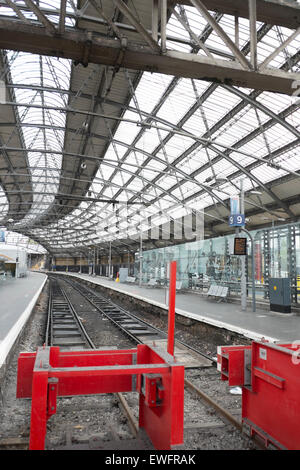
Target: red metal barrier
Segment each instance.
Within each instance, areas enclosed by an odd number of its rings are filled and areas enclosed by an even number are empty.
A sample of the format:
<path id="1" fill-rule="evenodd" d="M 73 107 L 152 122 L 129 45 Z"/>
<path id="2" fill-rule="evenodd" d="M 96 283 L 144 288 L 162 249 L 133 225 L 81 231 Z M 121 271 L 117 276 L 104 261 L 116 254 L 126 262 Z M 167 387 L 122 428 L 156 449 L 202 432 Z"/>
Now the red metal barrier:
<path id="1" fill-rule="evenodd" d="M 266 446 L 272 445 L 279 449 L 300 450 L 300 434 L 299 430 L 300 414 L 300 361 L 297 354 L 298 347 L 293 344 L 275 344 L 262 341 L 253 341 L 251 346 L 223 346 L 218 348 L 218 369 L 221 373 L 221 380 L 227 380 L 231 386 L 237 385 L 242 387 L 242 421 L 244 431 L 251 435 L 257 434 L 262 438 Z"/>
<path id="2" fill-rule="evenodd" d="M 57 397 L 106 393 L 138 391 L 140 395 L 139 402 L 139 425 L 144 428 L 155 448 L 161 450 L 168 450 L 175 446 L 183 443 L 184 383 L 184 366 L 175 363 L 172 356 L 165 352 L 146 345 L 138 345 L 137 349 L 123 350 L 90 350 L 63 352 L 57 347 L 39 347 L 36 353 L 21 353 L 18 361 L 17 398 L 32 398 L 30 438 L 30 450 L 43 450 L 45 445 L 46 427 L 47 420 L 57 411 Z"/>

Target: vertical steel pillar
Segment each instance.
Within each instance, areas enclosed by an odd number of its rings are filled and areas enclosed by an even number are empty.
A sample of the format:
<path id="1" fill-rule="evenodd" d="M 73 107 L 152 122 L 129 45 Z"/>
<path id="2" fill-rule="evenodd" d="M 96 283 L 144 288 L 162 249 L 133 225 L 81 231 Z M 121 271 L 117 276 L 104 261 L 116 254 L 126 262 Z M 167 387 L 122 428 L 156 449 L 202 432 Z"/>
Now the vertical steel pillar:
<path id="1" fill-rule="evenodd" d="M 235 44 L 238 49 L 239 47 L 239 16 L 237 15 L 235 15 Z"/>
<path id="2" fill-rule="evenodd" d="M 109 269 L 108 276 L 110 279 L 111 275 L 111 240 L 109 243 Z"/>
<path id="3" fill-rule="evenodd" d="M 159 9 L 158 11 L 159 4 L 159 0 L 152 0 L 152 36 L 154 40 L 154 41 L 158 42 L 158 27 L 159 15 L 158 16 Z"/>
<path id="4" fill-rule="evenodd" d="M 281 277 L 281 252 L 280 235 L 280 229 L 277 229 L 277 247 L 278 265 L 278 277 Z"/>
<path id="5" fill-rule="evenodd" d="M 293 303 L 297 303 L 297 285 L 296 252 L 296 229 L 295 225 L 289 225 L 288 228 L 288 263 L 289 275 L 291 282 L 291 299 Z"/>
<path id="6" fill-rule="evenodd" d="M 251 240 L 251 257 L 252 285 L 252 311 L 255 312 L 256 310 L 256 300 L 255 281 L 255 256 L 254 239 L 250 232 L 244 228 L 242 226 L 241 230 L 245 232 L 249 237 Z"/>
<path id="7" fill-rule="evenodd" d="M 269 284 L 270 266 L 270 241 L 269 230 L 264 230 L 263 233 L 263 242 L 264 246 L 263 247 L 264 267 L 263 275 L 264 277 L 264 297 L 265 299 L 269 298 L 269 293 L 268 288 Z"/>
<path id="8" fill-rule="evenodd" d="M 246 256 L 241 256 L 241 307 L 243 311 L 245 311 L 247 307 L 247 289 L 246 268 Z M 244 196 L 243 181 L 241 178 L 240 183 L 240 211 L 241 215 L 245 215 L 244 206 Z"/>
<path id="9" fill-rule="evenodd" d="M 169 301 L 168 324 L 168 339 L 167 352 L 173 356 L 174 356 L 174 342 L 175 320 L 175 310 L 176 288 L 176 278 L 177 262 L 173 260 L 170 264 L 170 272 L 169 295 Z"/>
<path id="10" fill-rule="evenodd" d="M 161 0 L 161 49 L 162 53 L 166 53 L 167 48 L 166 45 L 167 40 L 166 39 L 167 18 L 167 0 Z"/>
<path id="11" fill-rule="evenodd" d="M 142 251 L 143 247 L 142 243 L 143 241 L 142 228 L 140 228 L 140 242 L 139 259 L 139 287 L 143 286 L 142 285 Z"/>

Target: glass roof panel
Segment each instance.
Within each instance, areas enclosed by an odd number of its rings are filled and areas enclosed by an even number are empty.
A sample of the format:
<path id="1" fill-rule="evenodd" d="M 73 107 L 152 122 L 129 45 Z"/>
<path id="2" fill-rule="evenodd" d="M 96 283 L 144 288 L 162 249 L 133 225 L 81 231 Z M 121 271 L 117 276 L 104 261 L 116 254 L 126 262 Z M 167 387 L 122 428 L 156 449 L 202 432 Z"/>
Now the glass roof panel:
<path id="1" fill-rule="evenodd" d="M 183 214 L 195 204 L 206 207 L 224 200 L 239 191 L 239 180 L 243 175 L 245 191 L 260 183 L 268 183 L 300 168 L 296 145 L 292 145 L 296 138 L 296 130 L 300 125 L 300 117 L 293 98 L 283 95 L 238 88 L 248 99 L 223 86 L 202 81 L 144 72 L 134 91 L 128 71 L 120 70 L 122 78 L 126 77 L 131 95 L 129 102 L 130 110 L 125 111 L 115 133 L 107 142 L 107 150 L 94 179 L 87 195 L 92 197 L 117 198 L 126 201 L 150 200 L 153 204 L 142 211 L 140 206 L 129 206 L 132 219 L 131 232 L 136 232 L 141 218 L 151 214 L 157 215 L 157 220 L 166 221 L 166 212 L 159 216 L 159 210 L 168 211 L 171 216 Z M 16 88 L 17 109 L 26 146 L 29 150 L 28 159 L 34 190 L 34 203 L 31 211 L 21 223 L 27 223 L 47 210 L 52 203 L 59 186 L 65 136 L 66 111 L 72 66 L 71 61 L 10 52 L 8 56 L 13 84 L 32 86 L 32 89 Z M 53 245 L 71 247 L 76 242 L 88 244 L 108 235 L 104 228 L 108 226 L 112 239 L 122 237 L 115 225 L 116 219 L 110 204 L 87 201 L 82 203 L 71 213 L 38 232 Z M 181 42 L 168 39 L 167 48 L 206 55 L 188 32 L 189 27 L 199 39 L 205 37 L 205 43 L 213 57 L 232 60 L 232 52 L 218 34 L 210 28 L 204 18 L 191 6 L 177 5 L 176 12 L 181 17 L 182 23 L 172 14 L 167 27 L 167 34 Z M 263 35 L 258 43 L 258 61 L 263 61 L 285 40 L 292 34 L 292 30 L 274 26 Z M 299 50 L 299 38 L 296 38 L 271 61 L 270 66 L 278 68 L 289 63 Z M 234 40 L 235 30 L 235 17 L 211 12 L 225 32 Z M 249 59 L 249 20 L 239 19 L 239 45 L 246 48 Z M 59 19 L 59 0 L 48 2 L 41 0 L 38 5 L 51 11 L 49 18 L 56 24 Z M 89 137 L 87 144 L 88 153 L 96 156 L 103 148 L 102 143 Z M 27 18 L 37 18 L 26 7 L 24 1 L 19 1 Z M 100 119 L 96 119 L 92 130 L 101 133 Z M 89 102 L 77 104 L 92 110 L 94 95 Z M 76 11 L 74 2 L 67 1 L 68 11 Z M 90 80 L 88 89 L 97 90 L 97 82 Z M 217 183 L 217 177 L 228 177 L 225 184 Z M 287 162 L 285 168 L 275 168 L 273 164 Z M 127 220 L 119 222 L 122 229 L 127 230 Z M 4 7 L 4 14 L 15 15 L 11 9 Z M 101 228 L 96 237 L 94 228 L 97 223 Z M 46 91 L 47 87 L 67 93 Z M 111 95 L 117 100 L 118 96 L 116 89 Z M 90 77 L 95 77 L 94 71 L 100 67 L 94 67 Z M 73 26 L 74 20 L 68 19 L 68 24 Z M 257 21 L 257 30 L 263 25 Z M 290 69 L 299 70 L 297 64 Z M 295 133 L 287 126 L 293 125 Z"/>

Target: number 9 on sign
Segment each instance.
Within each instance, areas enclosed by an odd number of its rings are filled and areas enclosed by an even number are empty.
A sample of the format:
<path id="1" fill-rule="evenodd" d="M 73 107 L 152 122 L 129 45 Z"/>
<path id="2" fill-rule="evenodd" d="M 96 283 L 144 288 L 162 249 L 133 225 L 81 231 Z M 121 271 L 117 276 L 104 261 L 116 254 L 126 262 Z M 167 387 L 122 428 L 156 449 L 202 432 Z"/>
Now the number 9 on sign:
<path id="1" fill-rule="evenodd" d="M 232 226 L 244 226 L 245 224 L 245 215 L 243 214 L 237 214 L 235 215 L 230 215 L 229 218 L 229 225 Z"/>

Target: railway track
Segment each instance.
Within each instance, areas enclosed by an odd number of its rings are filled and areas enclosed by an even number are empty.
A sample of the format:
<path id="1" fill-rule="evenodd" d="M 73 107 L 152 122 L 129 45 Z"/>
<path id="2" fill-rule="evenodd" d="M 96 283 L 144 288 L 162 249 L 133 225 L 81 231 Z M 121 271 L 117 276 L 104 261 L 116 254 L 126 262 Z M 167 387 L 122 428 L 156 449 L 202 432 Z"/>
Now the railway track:
<path id="1" fill-rule="evenodd" d="M 105 297 L 89 288 L 76 281 L 64 278 L 63 281 L 65 282 L 75 289 L 101 314 L 111 321 L 115 326 L 136 343 L 142 343 L 153 340 L 154 341 L 167 340 L 167 334 L 161 330 L 146 322 L 109 300 Z M 195 349 L 180 340 L 176 339 L 176 343 L 201 356 L 210 361 L 215 367 L 217 363 L 215 358 L 209 356 L 201 351 Z"/>
<path id="2" fill-rule="evenodd" d="M 60 285 L 57 279 L 50 278 L 50 289 L 48 307 L 48 314 L 46 334 L 46 345 L 54 346 L 58 346 L 62 349 L 66 350 L 95 348 L 95 347 L 91 339 L 87 333 L 76 311 L 64 289 Z"/>
<path id="3" fill-rule="evenodd" d="M 136 343 L 141 343 L 146 339 L 153 339 L 158 340 L 166 338 L 166 334 L 164 332 L 135 316 L 98 293 L 76 281 L 64 278 L 63 281 L 67 283 L 70 287 L 74 289 L 100 313 L 108 319 L 125 334 Z M 231 424 L 240 432 L 242 432 L 242 425 L 240 420 L 193 382 L 192 376 L 185 379 L 185 387 L 188 393 L 197 397 L 207 406 L 214 410 L 221 419 L 224 425 Z M 134 435 L 138 434 L 138 423 L 124 397 L 118 397 L 125 410 L 131 426 Z M 212 368 L 216 365 L 216 360 L 197 350 L 190 348 L 211 361 Z M 207 429 L 206 425 L 197 424 L 194 429 Z M 216 374 L 216 381 L 219 380 L 218 374 Z M 259 440 L 256 443 L 260 449 Z M 235 410 L 237 415 L 239 410 Z"/>
<path id="4" fill-rule="evenodd" d="M 93 341 L 98 345 L 126 342 L 126 346 L 132 341 L 140 343 L 146 338 L 155 338 L 157 341 L 165 336 L 164 332 L 148 324 L 87 287 L 58 276 L 49 276 L 49 290 L 47 332 L 47 345 L 59 345 L 61 349 L 95 348 Z M 114 450 L 125 448 L 132 450 L 142 450 L 144 445 L 138 425 L 138 393 L 113 394 L 114 405 L 108 396 L 94 397 L 79 401 L 81 397 L 63 400 L 60 406 L 60 412 L 48 425 L 52 448 L 69 449 L 95 449 L 107 444 L 106 439 L 112 429 L 111 437 L 107 438 L 113 442 Z M 239 418 L 239 400 L 229 395 L 212 362 L 212 367 L 187 369 L 185 383 L 185 430 L 184 449 L 196 449 L 229 448 L 246 449 L 253 448 L 253 442 L 241 433 L 241 422 Z M 20 431 L 1 436 L 7 439 L 0 439 L 0 449 L 17 448 L 26 448 L 26 438 L 19 438 Z M 115 326 L 129 339 L 122 340 L 115 335 L 113 326 L 109 327 L 110 323 Z M 102 326 L 112 333 L 102 342 L 103 335 Z M 89 441 L 83 441 L 80 434 L 82 428 L 84 432 L 84 439 L 88 436 Z M 103 411 L 96 412 L 97 407 L 103 407 Z M 126 436 L 118 441 L 118 434 Z M 26 423 L 29 411 L 25 409 Z M 146 329 L 149 334 L 143 334 Z M 59 444 L 55 444 L 58 438 Z M 87 422 L 89 427 L 85 427 Z"/>
<path id="5" fill-rule="evenodd" d="M 61 350 L 97 349 L 83 325 L 77 312 L 68 295 L 57 279 L 50 277 L 50 283 L 48 307 L 48 313 L 46 333 L 46 346 L 59 346 Z M 128 421 L 129 426 L 134 437 L 138 436 L 139 428 L 138 423 L 122 393 L 114 393 Z M 12 446 L 11 441 L 7 445 Z"/>

